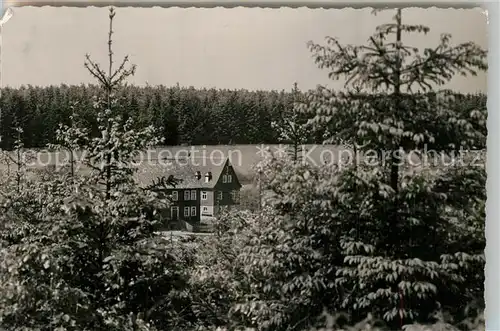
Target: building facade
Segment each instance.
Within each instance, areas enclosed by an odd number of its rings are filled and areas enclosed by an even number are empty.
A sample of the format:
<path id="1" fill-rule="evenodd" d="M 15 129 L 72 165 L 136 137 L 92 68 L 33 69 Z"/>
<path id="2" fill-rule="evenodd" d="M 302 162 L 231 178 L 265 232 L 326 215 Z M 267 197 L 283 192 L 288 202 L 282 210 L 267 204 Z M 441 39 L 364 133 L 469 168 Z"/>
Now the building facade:
<path id="1" fill-rule="evenodd" d="M 219 165 L 215 164 L 206 164 L 207 162 L 187 158 L 183 160 L 170 160 L 167 165 L 150 166 L 151 169 L 142 169 L 142 182 L 147 185 L 162 182 L 162 186 L 156 185 L 157 189 L 169 196 L 171 204 L 165 216 L 172 220 L 178 220 L 192 224 L 198 224 L 205 218 L 209 219 L 217 216 L 223 206 L 239 205 L 241 184 L 229 159 Z"/>

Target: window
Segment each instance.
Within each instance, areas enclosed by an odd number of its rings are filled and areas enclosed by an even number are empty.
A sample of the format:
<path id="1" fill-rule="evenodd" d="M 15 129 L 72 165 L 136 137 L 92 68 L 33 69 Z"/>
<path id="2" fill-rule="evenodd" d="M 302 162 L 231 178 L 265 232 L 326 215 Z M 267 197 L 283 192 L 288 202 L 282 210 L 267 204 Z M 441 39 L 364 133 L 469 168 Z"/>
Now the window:
<path id="1" fill-rule="evenodd" d="M 191 200 L 196 200 L 196 190 L 191 190 Z"/>
<path id="2" fill-rule="evenodd" d="M 201 194 L 201 200 L 207 200 L 207 193 L 206 191 L 202 191 Z"/>
<path id="3" fill-rule="evenodd" d="M 173 191 L 172 194 L 172 200 L 174 201 L 178 201 L 178 191 Z"/>
<path id="4" fill-rule="evenodd" d="M 184 217 L 189 217 L 190 215 L 190 207 L 184 207 Z"/>
<path id="5" fill-rule="evenodd" d="M 196 216 L 196 208 L 198 207 L 191 207 L 191 216 Z"/>
<path id="6" fill-rule="evenodd" d="M 189 199 L 190 201 L 190 191 L 186 190 L 185 192 L 184 190 L 184 200 L 188 201 Z"/>
<path id="7" fill-rule="evenodd" d="M 232 200 L 236 202 L 237 202 L 239 198 L 239 192 L 237 191 L 233 191 L 231 192 Z"/>
<path id="8" fill-rule="evenodd" d="M 211 172 L 207 172 L 205 175 L 205 182 L 208 182 L 206 183 L 210 182 L 210 181 L 212 178 L 212 174 Z"/>
<path id="9" fill-rule="evenodd" d="M 208 211 L 208 207 L 204 206 L 206 207 L 203 207 L 203 210 L 204 212 Z"/>
<path id="10" fill-rule="evenodd" d="M 231 183 L 232 181 L 232 175 L 226 174 L 227 175 L 223 175 L 223 183 Z"/>
<path id="11" fill-rule="evenodd" d="M 218 192 L 217 193 L 217 200 L 222 200 L 223 198 L 223 193 L 224 192 L 220 191 Z"/>

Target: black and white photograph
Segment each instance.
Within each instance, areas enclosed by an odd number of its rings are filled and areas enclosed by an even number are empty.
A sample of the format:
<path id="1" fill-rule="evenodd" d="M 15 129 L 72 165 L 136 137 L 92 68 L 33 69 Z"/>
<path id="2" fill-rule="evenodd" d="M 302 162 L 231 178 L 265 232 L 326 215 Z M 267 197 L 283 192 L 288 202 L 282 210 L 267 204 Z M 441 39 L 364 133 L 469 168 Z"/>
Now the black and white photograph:
<path id="1" fill-rule="evenodd" d="M 488 17 L 485 9 L 421 8 L 259 8 L 135 7 L 91 6 L 86 7 L 16 6 L 4 8 L 0 25 L 1 45 L 0 126 L 0 330 L 13 331 L 421 331 L 485 331 L 485 259 Z"/>

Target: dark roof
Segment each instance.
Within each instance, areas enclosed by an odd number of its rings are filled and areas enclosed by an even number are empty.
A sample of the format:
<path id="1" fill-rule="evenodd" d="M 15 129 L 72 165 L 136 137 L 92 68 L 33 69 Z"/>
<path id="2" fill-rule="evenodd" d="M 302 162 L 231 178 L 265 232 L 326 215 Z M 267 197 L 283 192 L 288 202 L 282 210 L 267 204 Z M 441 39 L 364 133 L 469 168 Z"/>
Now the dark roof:
<path id="1" fill-rule="evenodd" d="M 138 181 L 139 185 L 144 187 L 150 185 L 155 181 L 162 177 L 166 179 L 172 174 L 176 180 L 182 180 L 174 187 L 179 189 L 198 188 L 214 188 L 222 172 L 226 163 L 230 163 L 228 159 L 211 161 L 203 158 L 188 157 L 184 158 L 154 160 L 150 160 L 138 166 L 135 176 Z M 205 182 L 205 175 L 210 171 L 213 177 L 209 182 Z M 196 175 L 196 171 L 200 171 L 201 178 L 197 180 Z"/>

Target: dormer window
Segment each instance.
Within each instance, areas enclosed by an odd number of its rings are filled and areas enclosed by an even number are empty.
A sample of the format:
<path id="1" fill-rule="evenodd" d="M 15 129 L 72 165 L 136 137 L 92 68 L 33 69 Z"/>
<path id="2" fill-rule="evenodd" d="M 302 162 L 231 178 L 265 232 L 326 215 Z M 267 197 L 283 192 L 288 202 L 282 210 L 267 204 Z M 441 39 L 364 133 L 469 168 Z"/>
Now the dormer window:
<path id="1" fill-rule="evenodd" d="M 212 178 L 212 174 L 211 172 L 207 172 L 205 175 L 205 182 L 209 182 Z"/>
<path id="2" fill-rule="evenodd" d="M 195 178 L 198 180 L 202 179 L 201 178 L 201 172 L 200 171 L 196 171 Z"/>
<path id="3" fill-rule="evenodd" d="M 231 183 L 232 181 L 232 175 L 223 175 L 223 183 Z"/>

